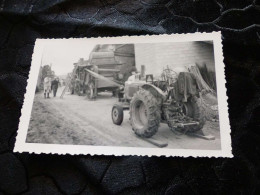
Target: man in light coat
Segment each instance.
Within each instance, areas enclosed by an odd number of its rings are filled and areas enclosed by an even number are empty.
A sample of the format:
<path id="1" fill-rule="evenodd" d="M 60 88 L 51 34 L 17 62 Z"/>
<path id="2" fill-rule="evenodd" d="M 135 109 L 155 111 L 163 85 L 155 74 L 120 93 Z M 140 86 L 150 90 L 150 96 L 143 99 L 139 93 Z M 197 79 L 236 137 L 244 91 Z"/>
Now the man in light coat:
<path id="1" fill-rule="evenodd" d="M 51 93 L 51 78 L 47 76 L 44 78 L 44 98 L 49 98 L 49 94 Z"/>

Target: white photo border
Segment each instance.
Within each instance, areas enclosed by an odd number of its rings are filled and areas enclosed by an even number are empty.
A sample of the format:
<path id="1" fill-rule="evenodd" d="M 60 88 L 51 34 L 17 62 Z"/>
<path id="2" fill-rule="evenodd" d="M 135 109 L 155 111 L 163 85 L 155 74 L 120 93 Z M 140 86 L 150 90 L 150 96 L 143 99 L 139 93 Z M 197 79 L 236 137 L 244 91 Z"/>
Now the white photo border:
<path id="1" fill-rule="evenodd" d="M 111 146 L 72 145 L 58 144 L 25 143 L 33 104 L 38 76 L 41 60 L 41 56 L 46 43 L 62 39 L 36 39 L 31 67 L 27 84 L 23 107 L 22 106 L 20 121 L 14 149 L 14 152 L 26 152 L 39 154 L 43 153 L 48 154 L 65 154 L 78 155 L 82 154 L 99 155 L 108 155 L 123 156 L 128 155 L 149 156 L 164 156 L 168 157 L 172 156 L 187 157 L 226 157 L 230 158 L 233 157 L 231 143 L 231 138 L 230 134 L 231 132 L 229 120 L 227 99 L 226 91 L 225 68 L 223 59 L 221 32 L 214 32 L 210 33 L 198 33 L 162 35 L 131 36 L 95 38 L 70 38 L 74 41 L 80 41 L 83 39 L 89 41 L 89 43 L 101 44 L 144 43 L 180 42 L 197 41 L 213 41 L 215 66 L 217 86 L 219 117 L 221 148 L 220 150 L 208 150 L 178 149 L 156 148 L 131 147 Z"/>

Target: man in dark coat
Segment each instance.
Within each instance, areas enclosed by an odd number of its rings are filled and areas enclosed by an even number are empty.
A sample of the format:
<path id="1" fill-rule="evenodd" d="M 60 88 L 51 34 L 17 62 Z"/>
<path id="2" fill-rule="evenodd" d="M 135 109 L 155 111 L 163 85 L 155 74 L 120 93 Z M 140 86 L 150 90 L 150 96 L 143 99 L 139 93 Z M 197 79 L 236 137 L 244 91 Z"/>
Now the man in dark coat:
<path id="1" fill-rule="evenodd" d="M 59 81 L 56 77 L 52 82 L 51 84 L 51 88 L 53 91 L 53 96 L 56 97 L 57 89 L 58 89 Z"/>

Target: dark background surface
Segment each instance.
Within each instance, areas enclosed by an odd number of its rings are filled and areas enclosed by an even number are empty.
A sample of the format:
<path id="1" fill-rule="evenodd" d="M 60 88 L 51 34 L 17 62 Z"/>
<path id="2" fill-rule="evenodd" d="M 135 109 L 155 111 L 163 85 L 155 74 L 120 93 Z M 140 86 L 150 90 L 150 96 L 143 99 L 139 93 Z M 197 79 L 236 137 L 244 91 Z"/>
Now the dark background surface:
<path id="1" fill-rule="evenodd" d="M 209 194 L 229 193 L 260 194 L 260 144 L 260 52 L 259 48 L 260 40 L 260 1 L 245 0 L 121 0 L 79 1 L 47 0 L 43 1 L 29 0 L 25 1 L 13 0 L 0 0 L 0 194 L 11 193 L 22 193 L 33 194 L 44 193 L 48 194 L 59 193 L 72 194 L 81 193 L 85 194 L 106 193 L 145 193 L 178 194 L 182 193 Z M 14 144 L 29 71 L 35 38 L 58 38 L 139 35 L 169 33 L 183 33 L 220 31 L 223 33 L 223 47 L 226 69 L 227 91 L 229 107 L 233 153 L 234 159 L 218 158 L 191 158 L 139 157 L 87 156 L 18 154 L 12 152 Z"/>

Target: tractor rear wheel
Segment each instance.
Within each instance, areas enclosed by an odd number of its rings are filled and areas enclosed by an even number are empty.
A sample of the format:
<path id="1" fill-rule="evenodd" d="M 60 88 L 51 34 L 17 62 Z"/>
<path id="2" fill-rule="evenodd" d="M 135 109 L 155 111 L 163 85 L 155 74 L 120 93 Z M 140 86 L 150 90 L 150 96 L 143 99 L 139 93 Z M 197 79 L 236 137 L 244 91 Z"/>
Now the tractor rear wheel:
<path id="1" fill-rule="evenodd" d="M 132 99 L 130 103 L 130 122 L 133 130 L 138 136 L 148 138 L 153 136 L 158 130 L 160 124 L 161 116 L 161 108 L 160 103 L 161 101 L 155 98 L 150 91 L 142 89 L 140 89 L 140 90 L 136 92 Z"/>
<path id="2" fill-rule="evenodd" d="M 183 131 L 194 132 L 198 131 L 202 129 L 206 121 L 205 114 L 205 110 L 203 107 L 202 103 L 202 99 L 195 96 L 194 96 L 190 98 L 189 97 L 188 102 L 183 103 L 183 110 L 184 114 L 191 118 L 195 121 L 199 122 L 199 124 L 197 125 L 185 127 L 183 128 L 188 128 Z"/>

